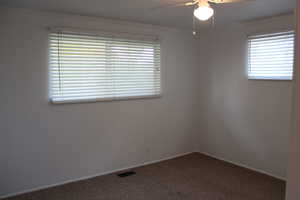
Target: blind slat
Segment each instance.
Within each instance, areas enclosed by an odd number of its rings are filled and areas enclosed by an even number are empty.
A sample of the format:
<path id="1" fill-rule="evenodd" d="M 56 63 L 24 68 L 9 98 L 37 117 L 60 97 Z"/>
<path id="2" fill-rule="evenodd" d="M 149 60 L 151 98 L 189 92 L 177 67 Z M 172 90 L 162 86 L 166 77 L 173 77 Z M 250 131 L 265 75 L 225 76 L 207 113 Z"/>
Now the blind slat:
<path id="1" fill-rule="evenodd" d="M 160 67 L 160 43 L 157 41 L 150 41 L 134 40 L 112 37 L 108 37 L 67 33 L 51 33 L 50 36 L 50 97 L 51 101 L 55 103 L 88 101 L 114 99 L 132 98 L 139 97 L 148 97 L 160 96 L 161 92 Z"/>
<path id="2" fill-rule="evenodd" d="M 266 79 L 291 80 L 293 76 L 293 67 L 294 35 L 294 31 L 288 31 L 272 34 L 267 34 L 263 35 L 251 36 L 248 39 L 248 79 Z"/>

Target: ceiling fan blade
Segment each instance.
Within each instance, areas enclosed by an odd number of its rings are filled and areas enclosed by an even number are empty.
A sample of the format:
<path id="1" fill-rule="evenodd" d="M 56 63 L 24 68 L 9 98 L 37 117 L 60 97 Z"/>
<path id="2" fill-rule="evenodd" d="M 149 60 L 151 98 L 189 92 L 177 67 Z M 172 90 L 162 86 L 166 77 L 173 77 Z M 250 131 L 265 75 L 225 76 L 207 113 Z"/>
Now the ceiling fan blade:
<path id="1" fill-rule="evenodd" d="M 189 2 L 185 3 L 185 6 L 190 6 L 194 5 L 198 3 L 199 2 L 195 1 L 193 2 Z"/>
<path id="2" fill-rule="evenodd" d="M 163 9 L 164 8 L 171 7 L 175 7 L 188 6 L 193 5 L 196 3 L 193 1 L 191 2 L 183 2 L 177 3 L 179 2 L 175 3 L 171 3 L 163 5 L 156 7 L 151 8 L 151 10 Z"/>
<path id="3" fill-rule="evenodd" d="M 239 3 L 248 2 L 252 2 L 256 0 L 207 0 L 211 3 L 221 4 L 230 3 Z"/>

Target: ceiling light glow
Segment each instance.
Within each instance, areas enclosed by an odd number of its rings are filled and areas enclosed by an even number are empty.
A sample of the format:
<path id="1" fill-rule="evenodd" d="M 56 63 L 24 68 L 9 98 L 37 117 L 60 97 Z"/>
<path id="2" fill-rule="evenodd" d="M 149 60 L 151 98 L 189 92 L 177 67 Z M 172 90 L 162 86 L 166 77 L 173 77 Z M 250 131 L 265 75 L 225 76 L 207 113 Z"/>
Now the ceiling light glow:
<path id="1" fill-rule="evenodd" d="M 209 19 L 213 16 L 214 12 L 214 10 L 208 5 L 209 6 L 205 5 L 201 5 L 196 9 L 194 11 L 194 16 L 200 20 L 203 21 L 205 21 Z"/>

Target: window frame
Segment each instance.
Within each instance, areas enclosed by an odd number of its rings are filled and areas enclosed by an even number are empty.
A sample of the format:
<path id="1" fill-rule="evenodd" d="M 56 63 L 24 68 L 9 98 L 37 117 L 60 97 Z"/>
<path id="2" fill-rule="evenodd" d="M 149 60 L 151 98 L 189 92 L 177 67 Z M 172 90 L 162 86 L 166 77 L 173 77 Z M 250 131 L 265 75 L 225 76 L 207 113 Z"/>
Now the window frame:
<path id="1" fill-rule="evenodd" d="M 247 51 L 246 61 L 246 71 L 247 79 L 251 81 L 293 81 L 294 75 L 294 66 L 291 78 L 283 77 L 279 77 L 277 78 L 273 76 L 267 77 L 269 76 L 264 77 L 260 77 L 250 76 L 250 71 L 249 69 L 251 65 L 250 64 L 250 38 L 253 37 L 257 37 L 266 35 L 270 35 L 270 37 L 273 35 L 287 33 L 291 33 L 295 35 L 295 30 L 292 28 L 289 28 L 285 29 L 281 29 L 274 31 L 259 32 L 253 33 L 247 35 L 247 39 L 246 44 L 247 42 L 246 49 L 247 47 L 246 53 Z M 295 61 L 295 55 L 293 51 L 293 64 Z M 295 43 L 293 48 L 295 49 Z"/>
<path id="2" fill-rule="evenodd" d="M 164 71 L 163 68 L 162 52 L 161 51 L 162 47 L 162 43 L 161 37 L 154 35 L 144 35 L 131 33 L 121 32 L 112 32 L 100 30 L 101 31 L 95 30 L 91 30 L 82 32 L 81 30 L 77 29 L 66 29 L 48 28 L 49 32 L 48 37 L 48 56 L 49 59 L 48 64 L 48 101 L 52 104 L 69 104 L 86 103 L 105 102 L 120 101 L 137 100 L 141 100 L 161 98 L 163 95 L 163 79 L 162 79 Z M 50 52 L 51 48 L 50 47 L 50 35 L 59 31 L 62 32 L 70 32 L 74 34 L 81 34 L 93 36 L 106 37 L 104 36 L 110 37 L 114 37 L 126 39 L 130 39 L 148 42 L 151 41 L 155 41 L 159 43 L 160 49 L 159 59 L 160 63 L 159 70 L 160 70 L 159 77 L 160 92 L 156 94 L 142 95 L 127 96 L 119 97 L 111 97 L 83 99 L 61 100 L 54 101 L 51 94 L 52 90 L 51 75 L 51 70 L 52 72 L 50 61 L 51 63 Z"/>

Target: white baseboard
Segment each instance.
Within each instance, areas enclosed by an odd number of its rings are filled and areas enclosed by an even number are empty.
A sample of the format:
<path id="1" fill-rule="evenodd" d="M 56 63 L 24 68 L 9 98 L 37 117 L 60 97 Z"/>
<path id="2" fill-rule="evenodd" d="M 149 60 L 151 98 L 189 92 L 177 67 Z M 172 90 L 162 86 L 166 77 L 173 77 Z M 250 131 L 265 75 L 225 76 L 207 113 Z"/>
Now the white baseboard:
<path id="1" fill-rule="evenodd" d="M 82 177 L 65 181 L 43 186 L 30 189 L 24 190 L 18 192 L 12 193 L 6 195 L 0 196 L 0 199 L 3 198 L 11 197 L 27 193 L 36 191 L 53 187 L 63 185 L 65 184 L 88 179 L 100 176 L 114 173 L 134 168 L 156 163 L 187 155 L 193 153 L 199 153 L 215 159 L 223 161 L 238 166 L 254 171 L 273 177 L 281 180 L 286 181 L 286 179 L 282 177 L 266 172 L 262 170 L 256 169 L 245 165 L 221 158 L 217 156 L 204 152 L 188 152 L 180 154 L 157 160 L 147 162 L 140 164 L 129 166 L 126 167 L 100 173 Z"/>
<path id="2" fill-rule="evenodd" d="M 259 173 L 267 175 L 283 181 L 286 181 L 286 178 L 276 175 L 270 173 L 262 170 L 251 167 L 248 166 L 243 164 L 239 163 L 233 161 L 218 157 L 218 156 L 213 155 L 209 153 L 203 152 L 197 152 L 199 153 L 216 159 L 219 160 L 229 163 L 230 163 L 237 166 L 245 168 L 250 170 L 255 171 Z"/>
<path id="3" fill-rule="evenodd" d="M 88 179 L 104 175 L 106 175 L 134 168 L 156 163 L 172 159 L 190 154 L 196 152 L 185 152 L 187 153 L 178 154 L 165 158 L 142 163 L 140 164 L 129 166 L 122 168 L 112 170 L 101 173 L 91 175 L 73 179 L 56 183 L 38 187 L 20 191 L 18 192 L 8 194 L 1 196 L 0 195 L 0 199 L 5 198 L 11 197 L 27 193 L 34 192 L 39 190 L 46 189 L 53 187 L 62 185 L 70 183 Z"/>

